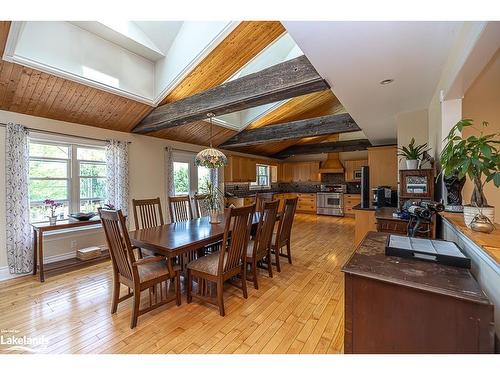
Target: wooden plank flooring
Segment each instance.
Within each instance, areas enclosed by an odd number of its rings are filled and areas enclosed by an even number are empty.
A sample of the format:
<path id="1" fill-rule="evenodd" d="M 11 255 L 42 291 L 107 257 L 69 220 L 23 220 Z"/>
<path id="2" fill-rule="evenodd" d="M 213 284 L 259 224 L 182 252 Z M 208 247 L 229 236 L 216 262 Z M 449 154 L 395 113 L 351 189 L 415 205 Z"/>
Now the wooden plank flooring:
<path id="1" fill-rule="evenodd" d="M 249 298 L 245 301 L 239 288 L 229 285 L 225 286 L 226 317 L 220 317 L 216 307 L 197 303 L 186 304 L 184 294 L 182 306 L 169 304 L 140 317 L 137 328 L 130 330 L 131 300 L 121 303 L 116 314 L 110 315 L 111 268 L 108 262 L 69 273 L 50 277 L 41 285 L 33 275 L 0 282 L 0 330 L 16 330 L 15 336 L 44 337 L 50 341 L 47 346 L 29 346 L 38 353 L 339 353 L 343 351 L 343 276 L 339 269 L 354 250 L 354 219 L 300 214 L 296 216 L 292 237 L 293 265 L 283 262 L 282 273 L 275 273 L 272 279 L 262 269 L 258 291 L 249 283 Z M 6 350 L 7 345 L 0 345 L 0 353 L 20 352 Z"/>

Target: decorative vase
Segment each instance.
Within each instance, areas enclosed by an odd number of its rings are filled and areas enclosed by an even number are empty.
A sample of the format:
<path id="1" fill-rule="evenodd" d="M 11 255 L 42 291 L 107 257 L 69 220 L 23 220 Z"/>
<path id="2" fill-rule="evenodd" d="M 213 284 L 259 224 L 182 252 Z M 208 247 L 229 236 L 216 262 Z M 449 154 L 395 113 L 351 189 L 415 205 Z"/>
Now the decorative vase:
<path id="1" fill-rule="evenodd" d="M 51 216 L 47 217 L 49 218 L 49 224 L 53 226 L 54 225 L 56 225 L 57 220 L 57 216 Z"/>
<path id="2" fill-rule="evenodd" d="M 495 215 L 495 208 L 491 206 L 485 207 L 480 207 L 480 208 L 473 206 L 469 205 L 465 205 L 464 208 L 464 221 L 467 227 L 471 229 L 471 223 L 475 216 L 479 214 L 481 214 L 485 216 L 492 222 L 494 221 Z"/>
<path id="3" fill-rule="evenodd" d="M 462 179 L 458 179 L 458 172 L 450 176 L 445 176 L 443 179 L 446 189 L 446 193 L 447 197 L 446 199 L 447 203 L 444 210 L 452 212 L 463 212 L 462 199 L 462 190 L 464 186 L 466 179 L 465 175 Z"/>
<path id="4" fill-rule="evenodd" d="M 418 165 L 419 161 L 418 159 L 412 160 L 407 159 L 406 162 L 407 169 L 418 169 Z"/>
<path id="5" fill-rule="evenodd" d="M 219 215 L 219 211 L 216 209 L 210 209 L 210 217 L 209 222 L 212 224 L 216 224 L 221 222 Z"/>
<path id="6" fill-rule="evenodd" d="M 485 233 L 491 233 L 495 228 L 495 227 L 492 221 L 487 217 L 481 214 L 477 214 L 474 218 L 471 223 L 471 228 L 473 231 Z"/>

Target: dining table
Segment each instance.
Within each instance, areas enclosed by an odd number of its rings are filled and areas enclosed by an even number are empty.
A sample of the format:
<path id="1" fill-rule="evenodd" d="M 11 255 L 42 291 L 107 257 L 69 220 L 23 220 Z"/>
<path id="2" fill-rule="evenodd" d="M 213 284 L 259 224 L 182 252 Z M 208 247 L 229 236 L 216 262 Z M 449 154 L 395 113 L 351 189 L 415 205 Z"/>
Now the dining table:
<path id="1" fill-rule="evenodd" d="M 214 243 L 223 239 L 225 227 L 225 214 L 220 223 L 210 223 L 210 218 L 207 216 L 186 221 L 182 221 L 149 228 L 134 230 L 129 233 L 130 240 L 132 245 L 165 256 L 169 259 L 194 251 Z M 261 212 L 254 212 L 252 219 L 252 226 L 256 227 L 260 220 Z M 277 214 L 278 220 L 282 214 Z"/>

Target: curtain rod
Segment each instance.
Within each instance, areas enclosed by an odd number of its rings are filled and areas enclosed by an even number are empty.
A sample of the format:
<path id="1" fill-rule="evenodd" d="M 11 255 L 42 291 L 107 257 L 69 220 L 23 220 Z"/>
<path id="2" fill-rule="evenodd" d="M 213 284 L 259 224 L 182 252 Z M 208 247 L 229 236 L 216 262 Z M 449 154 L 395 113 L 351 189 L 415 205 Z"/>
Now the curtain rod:
<path id="1" fill-rule="evenodd" d="M 63 133 L 46 130 L 38 129 L 34 128 L 24 127 L 30 131 L 35 132 L 47 134 L 58 135 L 73 137 L 89 140 L 98 141 L 107 141 L 110 139 L 102 139 L 83 136 L 67 134 Z M 5 127 L 8 125 L 5 123 L 0 122 L 0 126 Z M 131 144 L 133 142 L 127 141 L 128 144 Z"/>

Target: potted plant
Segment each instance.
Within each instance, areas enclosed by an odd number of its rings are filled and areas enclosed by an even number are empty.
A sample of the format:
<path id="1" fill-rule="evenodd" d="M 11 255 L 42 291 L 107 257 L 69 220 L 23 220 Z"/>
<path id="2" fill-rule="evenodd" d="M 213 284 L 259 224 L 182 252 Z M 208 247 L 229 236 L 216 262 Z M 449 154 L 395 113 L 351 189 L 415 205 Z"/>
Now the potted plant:
<path id="1" fill-rule="evenodd" d="M 416 139 L 412 138 L 408 146 L 409 147 L 403 146 L 398 148 L 398 156 L 405 157 L 406 161 L 407 169 L 416 169 L 419 167 L 419 163 L 424 153 L 430 150 L 430 148 L 427 148 L 427 143 L 420 145 L 415 145 L 415 140 Z"/>
<path id="2" fill-rule="evenodd" d="M 45 199 L 43 202 L 46 207 L 50 208 L 50 216 L 48 216 L 50 225 L 55 225 L 57 220 L 57 216 L 56 216 L 55 212 L 57 208 L 62 206 L 62 203 L 58 203 L 51 199 Z"/>
<path id="3" fill-rule="evenodd" d="M 473 121 L 470 119 L 463 119 L 453 126 L 445 140 L 446 144 L 443 149 L 440 156 L 440 161 L 443 175 L 447 177 L 457 173 L 459 179 L 467 175 L 474 185 L 474 189 L 471 198 L 470 205 L 464 205 L 464 218 L 465 224 L 469 227 L 472 220 L 477 214 L 482 213 L 492 221 L 494 220 L 494 207 L 488 205 L 484 192 L 484 185 L 492 181 L 496 187 L 500 187 L 500 155 L 496 145 L 500 143 L 497 133 L 484 135 L 482 129 L 479 136 L 472 135 L 467 138 L 463 138 L 461 133 L 464 128 L 473 126 Z M 482 122 L 483 129 L 488 126 L 488 122 Z"/>
<path id="4" fill-rule="evenodd" d="M 206 183 L 205 188 L 207 196 L 206 203 L 210 213 L 210 223 L 214 224 L 221 222 L 220 217 L 221 209 L 222 211 L 224 201 L 223 194 L 220 189 L 211 182 L 212 181 L 207 180 Z"/>

